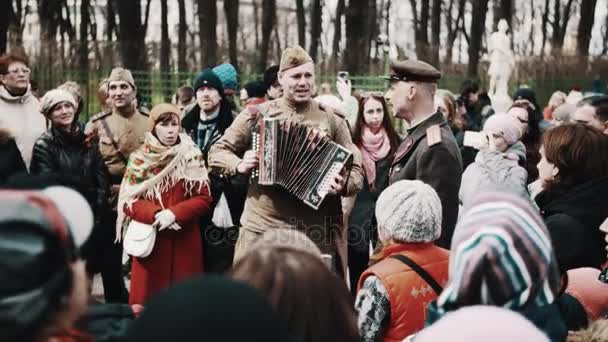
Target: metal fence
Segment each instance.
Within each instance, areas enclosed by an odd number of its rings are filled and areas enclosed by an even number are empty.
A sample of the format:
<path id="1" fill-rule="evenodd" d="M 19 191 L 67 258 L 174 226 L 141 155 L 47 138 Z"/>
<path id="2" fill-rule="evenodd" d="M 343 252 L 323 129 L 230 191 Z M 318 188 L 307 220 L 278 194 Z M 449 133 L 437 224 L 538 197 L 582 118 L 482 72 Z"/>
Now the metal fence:
<path id="1" fill-rule="evenodd" d="M 79 83 L 84 100 L 84 106 L 80 120 L 86 120 L 91 116 L 100 111 L 100 106 L 96 96 L 99 82 L 109 75 L 110 70 L 91 70 L 87 71 L 69 70 L 33 69 L 33 79 L 42 93 L 70 80 Z M 157 71 L 148 72 L 134 71 L 133 75 L 135 79 L 140 100 L 149 105 L 153 105 L 161 102 L 170 100 L 177 88 L 191 84 L 197 72 L 174 72 L 164 73 Z M 519 85 L 526 84 L 535 90 L 539 104 L 544 106 L 554 91 L 561 90 L 566 91 L 575 85 L 585 90 L 591 90 L 592 79 L 526 79 L 512 80 L 510 86 L 513 92 Z M 387 81 L 377 76 L 350 76 L 354 89 L 364 90 L 383 91 L 387 89 Z M 458 93 L 462 82 L 466 79 L 466 75 L 453 74 L 443 76 L 439 82 L 439 87 Z M 331 85 L 335 85 L 336 75 L 322 75 L 317 77 L 317 84 L 326 82 Z M 239 83 L 243 84 L 251 80 L 260 79 L 262 75 L 240 75 Z M 485 80 L 481 80 L 481 87 L 485 86 Z"/>

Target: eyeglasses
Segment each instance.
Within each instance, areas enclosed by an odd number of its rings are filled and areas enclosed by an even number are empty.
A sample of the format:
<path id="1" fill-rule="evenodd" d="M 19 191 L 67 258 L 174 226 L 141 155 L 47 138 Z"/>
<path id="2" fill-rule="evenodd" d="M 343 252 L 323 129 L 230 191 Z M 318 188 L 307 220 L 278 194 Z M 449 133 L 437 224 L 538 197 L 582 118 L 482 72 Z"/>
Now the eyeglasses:
<path id="1" fill-rule="evenodd" d="M 15 75 L 22 73 L 26 75 L 29 75 L 31 72 L 32 71 L 28 68 L 25 67 L 21 68 L 8 69 L 6 74 Z"/>
<path id="2" fill-rule="evenodd" d="M 384 98 L 384 93 L 376 91 L 368 91 L 360 94 L 360 98 L 362 99 L 366 99 L 371 97 L 374 98 Z"/>

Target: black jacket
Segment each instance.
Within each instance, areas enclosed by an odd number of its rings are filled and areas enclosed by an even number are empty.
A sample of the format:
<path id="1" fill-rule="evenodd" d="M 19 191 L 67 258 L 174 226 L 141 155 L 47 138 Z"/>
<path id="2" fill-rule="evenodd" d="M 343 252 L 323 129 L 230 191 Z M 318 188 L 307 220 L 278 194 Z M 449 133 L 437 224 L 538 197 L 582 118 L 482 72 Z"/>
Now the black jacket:
<path id="1" fill-rule="evenodd" d="M 85 137 L 81 130 L 77 136 L 71 137 L 57 129 L 51 128 L 38 139 L 34 146 L 30 170 L 31 174 L 44 174 L 53 173 L 65 176 L 72 177 L 76 184 L 77 189 L 84 195 L 94 211 L 97 220 L 107 209 L 109 193 L 109 173 L 99 151 L 98 145 L 96 140 L 85 143 Z"/>
<path id="2" fill-rule="evenodd" d="M 248 178 L 239 175 L 228 178 L 221 175 L 210 173 L 209 176 L 212 201 L 212 210 L 219 200 L 222 194 L 225 194 L 232 216 L 233 221 L 235 225 L 239 225 L 240 217 L 242 213 L 246 196 L 248 182 Z M 206 165 L 208 165 L 208 151 L 213 144 L 220 140 L 224 133 L 233 122 L 233 116 L 231 108 L 227 100 L 222 99 L 220 106 L 220 111 L 217 124 L 217 128 L 209 142 L 201 149 Z M 195 141 L 197 140 L 198 125 L 200 117 L 200 108 L 197 103 L 182 119 L 182 126 L 187 134 Z M 202 226 L 205 227 L 209 225 L 214 211 L 210 210 L 208 214 L 203 217 L 201 221 Z"/>
<path id="3" fill-rule="evenodd" d="M 559 189 L 543 191 L 535 198 L 550 233 L 554 249 L 561 271 L 583 267 L 592 267 L 599 268 L 606 259 L 605 242 L 603 234 L 598 228 L 608 215 L 608 200 L 605 199 L 608 192 L 608 177 L 594 179 L 570 189 Z"/>
<path id="4" fill-rule="evenodd" d="M 13 175 L 24 172 L 27 172 L 26 166 L 14 139 L 7 130 L 0 129 L 0 184 L 4 183 L 7 179 Z"/>

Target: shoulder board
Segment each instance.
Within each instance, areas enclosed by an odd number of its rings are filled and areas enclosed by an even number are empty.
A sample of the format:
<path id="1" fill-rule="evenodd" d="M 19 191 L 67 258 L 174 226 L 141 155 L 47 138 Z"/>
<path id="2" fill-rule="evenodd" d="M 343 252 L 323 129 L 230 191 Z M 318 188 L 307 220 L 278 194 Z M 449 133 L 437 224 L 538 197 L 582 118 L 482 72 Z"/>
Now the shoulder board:
<path id="1" fill-rule="evenodd" d="M 101 112 L 91 117 L 89 121 L 92 122 L 94 122 L 106 117 L 112 114 L 111 112 Z"/>
<path id="2" fill-rule="evenodd" d="M 138 108 L 138 112 L 142 115 L 148 117 L 149 117 L 149 110 L 147 108 L 141 107 L 142 108 Z"/>
<path id="3" fill-rule="evenodd" d="M 335 108 L 330 107 L 322 103 L 318 102 L 317 102 L 319 106 L 320 109 L 326 112 L 332 113 L 343 119 L 345 119 L 346 118 L 344 114 L 339 110 Z"/>
<path id="4" fill-rule="evenodd" d="M 441 129 L 439 125 L 432 125 L 426 130 L 427 140 L 427 145 L 430 147 L 435 145 L 441 142 L 442 140 Z"/>

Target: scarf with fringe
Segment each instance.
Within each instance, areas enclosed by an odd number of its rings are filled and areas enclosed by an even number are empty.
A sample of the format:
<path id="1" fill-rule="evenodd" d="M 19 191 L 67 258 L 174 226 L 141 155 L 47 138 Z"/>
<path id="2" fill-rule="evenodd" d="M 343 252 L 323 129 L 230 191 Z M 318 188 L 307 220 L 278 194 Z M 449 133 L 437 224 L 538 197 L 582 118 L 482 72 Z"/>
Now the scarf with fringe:
<path id="1" fill-rule="evenodd" d="M 116 242 L 120 242 L 124 228 L 128 226 L 130 220 L 124 213 L 125 206 L 130 209 L 135 201 L 141 198 L 152 201 L 157 200 L 161 207 L 165 209 L 162 199 L 162 194 L 167 192 L 180 181 L 184 182 L 187 195 L 192 195 L 195 191 L 200 192 L 204 186 L 208 186 L 209 181 L 202 154 L 197 146 L 187 134 L 179 134 L 180 142 L 173 146 L 163 146 L 153 134 L 146 132 L 144 144 L 130 156 L 126 171 L 121 184 L 117 210 L 118 218 L 116 224 Z"/>

